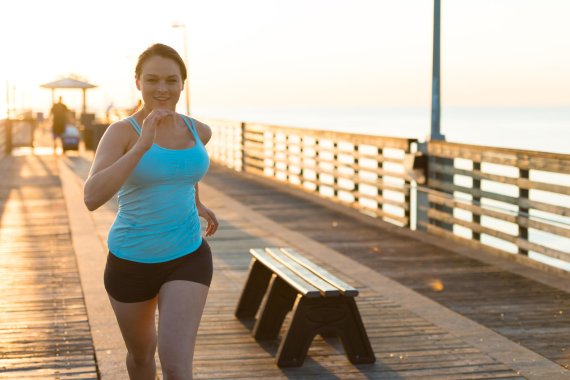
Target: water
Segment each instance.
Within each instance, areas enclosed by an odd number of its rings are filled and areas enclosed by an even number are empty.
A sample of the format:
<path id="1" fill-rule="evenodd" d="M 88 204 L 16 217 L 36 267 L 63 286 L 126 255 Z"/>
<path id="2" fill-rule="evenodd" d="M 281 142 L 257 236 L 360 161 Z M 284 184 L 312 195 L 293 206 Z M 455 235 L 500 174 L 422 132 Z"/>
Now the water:
<path id="1" fill-rule="evenodd" d="M 462 143 L 570 154 L 570 107 L 447 107 L 442 109 L 441 130 L 447 141 Z M 335 107 L 275 107 L 271 108 L 221 107 L 217 108 L 195 106 L 194 113 L 200 117 L 257 122 L 295 127 L 385 136 L 406 137 L 424 140 L 430 132 L 430 108 L 395 107 L 391 108 L 369 107 L 347 108 Z"/>

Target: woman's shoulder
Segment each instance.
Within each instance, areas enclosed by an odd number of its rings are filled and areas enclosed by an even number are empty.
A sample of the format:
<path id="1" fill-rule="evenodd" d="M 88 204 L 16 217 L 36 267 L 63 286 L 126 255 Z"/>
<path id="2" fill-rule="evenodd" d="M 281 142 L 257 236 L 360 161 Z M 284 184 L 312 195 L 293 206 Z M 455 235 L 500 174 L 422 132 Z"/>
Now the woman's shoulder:
<path id="1" fill-rule="evenodd" d="M 132 140 L 136 140 L 137 135 L 133 127 L 127 119 L 123 119 L 118 121 L 114 122 L 108 126 L 105 132 L 105 135 L 109 135 L 115 143 L 129 145 Z"/>
<path id="2" fill-rule="evenodd" d="M 193 120 L 196 131 L 202 142 L 205 144 L 209 141 L 212 135 L 212 132 L 210 127 L 205 123 L 192 117 L 191 120 Z"/>

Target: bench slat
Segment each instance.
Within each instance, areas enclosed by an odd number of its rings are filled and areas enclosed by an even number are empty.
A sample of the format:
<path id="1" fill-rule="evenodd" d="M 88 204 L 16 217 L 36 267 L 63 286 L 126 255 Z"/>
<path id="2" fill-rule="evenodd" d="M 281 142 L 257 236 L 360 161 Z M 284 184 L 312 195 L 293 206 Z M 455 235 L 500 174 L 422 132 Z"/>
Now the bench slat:
<path id="1" fill-rule="evenodd" d="M 340 290 L 343 295 L 348 296 L 358 296 L 358 290 L 347 284 L 321 267 L 304 257 L 292 248 L 281 248 L 280 250 L 292 259 L 298 263 L 302 265 L 321 278 L 327 282 L 328 282 Z"/>
<path id="2" fill-rule="evenodd" d="M 250 253 L 259 261 L 264 265 L 305 296 L 311 298 L 320 297 L 320 291 L 312 285 L 303 280 L 271 255 L 262 249 L 250 249 Z"/>
<path id="3" fill-rule="evenodd" d="M 301 264 L 294 260 L 277 248 L 266 248 L 265 251 L 272 255 L 276 259 L 292 271 L 300 276 L 304 280 L 318 289 L 323 296 L 328 297 L 341 295 L 339 289 L 334 286 L 329 282 L 325 281 Z"/>

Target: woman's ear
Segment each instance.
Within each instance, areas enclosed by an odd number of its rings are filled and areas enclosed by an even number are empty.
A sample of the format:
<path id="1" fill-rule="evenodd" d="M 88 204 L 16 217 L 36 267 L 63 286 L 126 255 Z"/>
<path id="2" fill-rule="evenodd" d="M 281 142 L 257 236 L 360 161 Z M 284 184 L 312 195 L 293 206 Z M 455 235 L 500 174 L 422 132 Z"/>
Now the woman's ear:
<path id="1" fill-rule="evenodd" d="M 139 91 L 141 90 L 140 85 L 140 80 L 138 79 L 136 79 L 136 86 Z"/>

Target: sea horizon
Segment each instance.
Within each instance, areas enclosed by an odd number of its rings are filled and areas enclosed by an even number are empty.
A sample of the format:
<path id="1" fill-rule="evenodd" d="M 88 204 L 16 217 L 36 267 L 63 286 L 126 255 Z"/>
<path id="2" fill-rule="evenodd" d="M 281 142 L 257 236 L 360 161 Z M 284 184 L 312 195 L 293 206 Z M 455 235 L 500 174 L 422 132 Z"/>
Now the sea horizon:
<path id="1" fill-rule="evenodd" d="M 521 106 L 449 106 L 441 109 L 441 130 L 447 141 L 468 144 L 538 151 L 554 153 L 570 154 L 570 106 L 531 107 Z M 195 106 L 193 112 L 198 118 L 253 122 L 291 127 L 324 130 L 382 136 L 414 138 L 424 142 L 431 131 L 431 109 L 424 107 L 263 107 L 205 107 Z"/>

